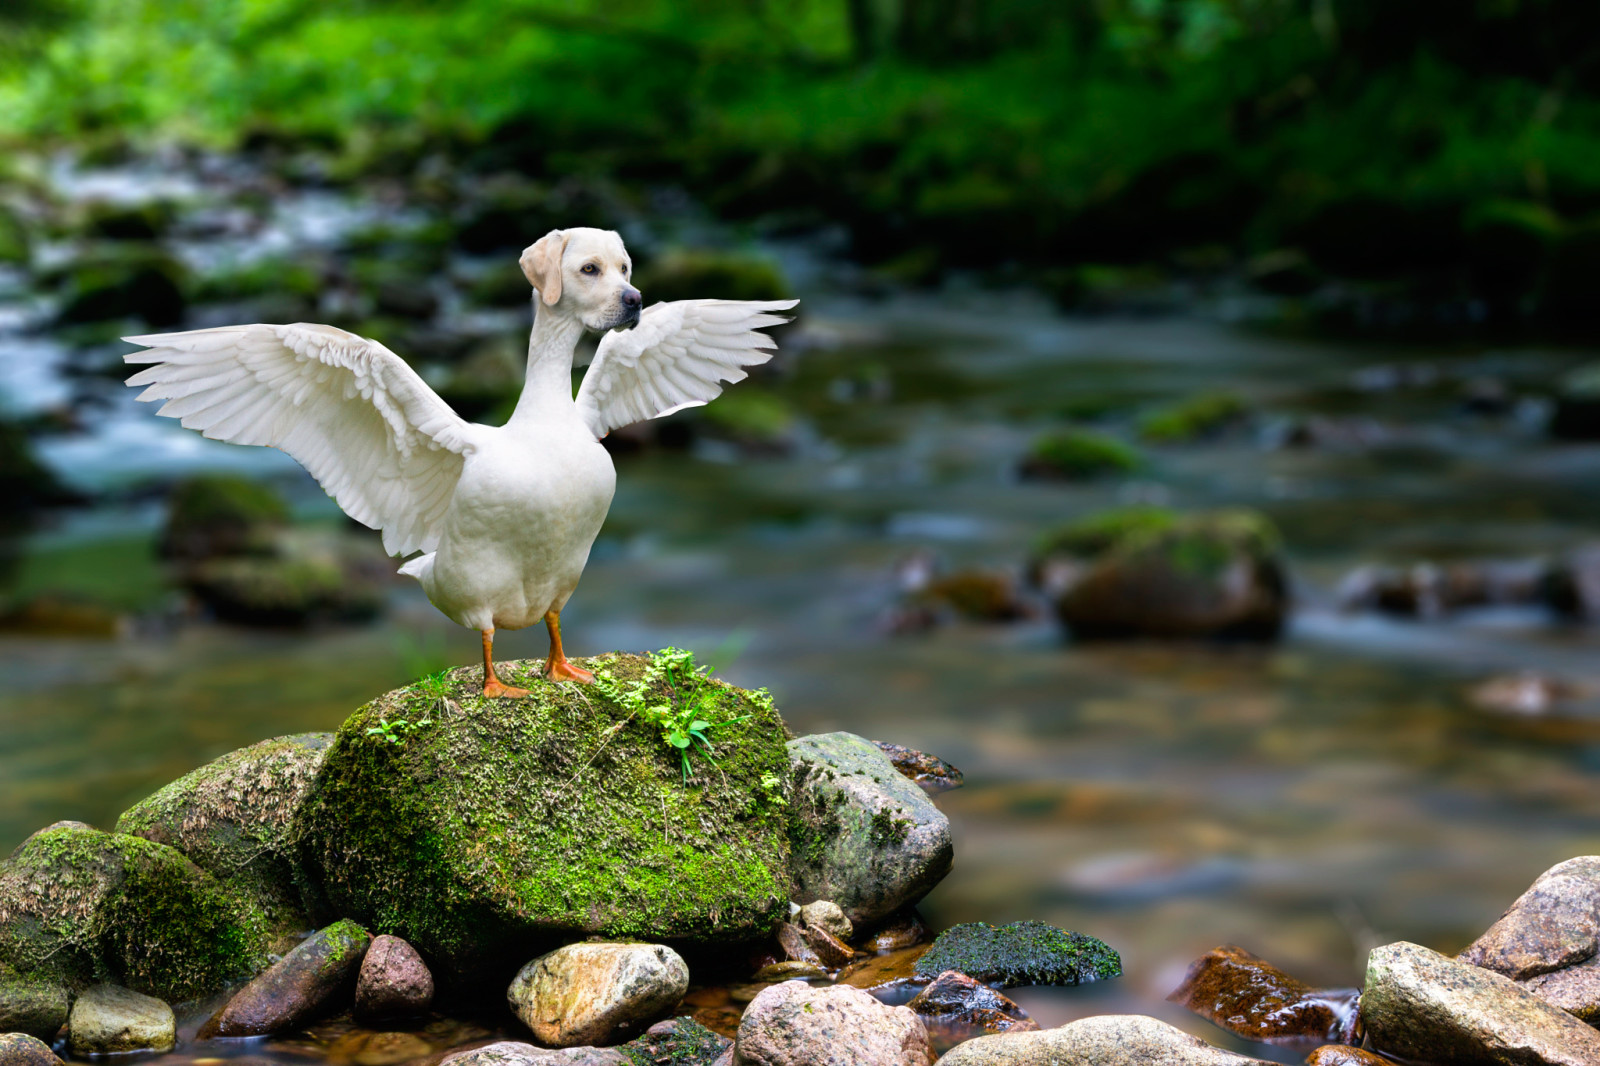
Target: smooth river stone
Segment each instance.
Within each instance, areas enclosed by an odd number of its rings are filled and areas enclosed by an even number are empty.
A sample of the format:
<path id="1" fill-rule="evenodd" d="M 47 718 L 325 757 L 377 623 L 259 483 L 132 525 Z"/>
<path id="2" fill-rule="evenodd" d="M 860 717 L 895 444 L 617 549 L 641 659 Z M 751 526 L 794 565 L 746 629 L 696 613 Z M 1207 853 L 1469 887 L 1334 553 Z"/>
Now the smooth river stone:
<path id="1" fill-rule="evenodd" d="M 1032 1032 L 1014 1032 L 981 1037 L 959 1045 L 939 1060 L 939 1066 L 1135 1066 L 1269 1066 L 1261 1060 L 1221 1050 L 1164 1022 L 1142 1015 L 1106 1015 L 1083 1019 L 1058 1028 Z"/>
<path id="2" fill-rule="evenodd" d="M 1400 942 L 1372 950 L 1360 1005 L 1361 1016 L 1369 1041 L 1376 1050 L 1402 1057 L 1448 1062 L 1455 1066 L 1600 1066 L 1600 1033 L 1566 1012 L 1534 996 L 1516 982 L 1493 971 L 1453 959 L 1412 943 Z"/>
<path id="3" fill-rule="evenodd" d="M 172 1050 L 176 1041 L 175 1016 L 164 1001 L 117 986 L 103 983 L 80 994 L 72 1008 L 69 1023 L 69 1044 L 74 1055 L 97 1055 L 130 1052 L 163 1052 Z"/>
<path id="4" fill-rule="evenodd" d="M 674 950 L 658 944 L 630 943 L 580 943 L 567 946 L 534 959 L 521 970 L 507 991 L 511 1008 L 541 1042 L 559 1047 L 614 1044 L 639 1032 L 678 1003 L 688 988 L 689 972 L 686 963 Z"/>
<path id="5" fill-rule="evenodd" d="M 397 1018 L 419 1014 L 429 1009 L 434 995 L 434 982 L 429 969 L 414 948 L 402 938 L 381 934 L 374 939 L 362 962 L 357 979 L 355 1001 L 356 1014 L 363 1019 Z"/>
<path id="6" fill-rule="evenodd" d="M 0 1034 L 0 1062 L 8 1066 L 62 1066 L 62 1061 L 54 1053 L 49 1045 L 33 1036 L 18 1032 Z"/>
<path id="7" fill-rule="evenodd" d="M 269 1035 L 296 1029 L 319 1016 L 344 1007 L 353 993 L 356 977 L 372 938 L 359 924 L 343 919 L 314 934 L 239 991 L 200 1031 L 201 1038 Z"/>
<path id="8" fill-rule="evenodd" d="M 1327 991 L 1313 989 L 1244 949 L 1234 946 L 1217 947 L 1192 963 L 1183 982 L 1167 999 L 1241 1036 L 1266 1042 L 1302 1039 L 1334 1040 L 1341 1036 L 1355 996 L 1355 989 Z"/>
<path id="9" fill-rule="evenodd" d="M 863 991 L 843 984 L 817 988 L 800 982 L 787 982 L 766 988 L 749 1003 L 740 1023 L 732 1054 L 732 1066 L 931 1066 L 934 1058 L 925 1026 L 908 1008 L 887 1005 Z"/>

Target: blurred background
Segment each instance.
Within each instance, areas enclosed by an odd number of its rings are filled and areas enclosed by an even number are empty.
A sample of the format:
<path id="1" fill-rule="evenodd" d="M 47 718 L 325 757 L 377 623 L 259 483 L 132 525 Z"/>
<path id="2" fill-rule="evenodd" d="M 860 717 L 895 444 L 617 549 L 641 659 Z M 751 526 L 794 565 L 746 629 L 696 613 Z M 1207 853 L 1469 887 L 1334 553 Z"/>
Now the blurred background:
<path id="1" fill-rule="evenodd" d="M 1600 846 L 1600 6 L 1575 0 L 747 0 L 739 3 L 547 0 L 12 0 L 0 19 L 0 853 L 56 818 L 98 824 L 204 760 L 270 735 L 334 728 L 357 703 L 477 651 L 286 456 L 207 442 L 132 400 L 119 335 L 241 322 L 327 321 L 378 339 L 407 359 L 466 417 L 497 423 L 516 399 L 530 313 L 517 252 L 553 226 L 612 226 L 626 237 L 646 299 L 801 297 L 776 360 L 710 406 L 612 435 L 619 495 L 565 623 L 571 653 L 681 645 L 718 659 L 733 682 L 769 686 L 796 733 L 841 728 L 939 753 L 966 771 L 968 787 L 940 798 L 957 831 L 956 871 L 923 905 L 930 922 L 1042 918 L 1101 936 L 1123 952 L 1128 976 L 1092 991 L 1018 993 L 1045 1025 L 1116 1008 L 1160 1013 L 1219 1043 L 1231 1038 L 1162 1001 L 1194 956 L 1234 941 L 1317 983 L 1355 984 L 1370 945 L 1402 938 L 1459 951 L 1548 865 Z M 543 632 L 502 635 L 504 657 L 543 655 Z"/>

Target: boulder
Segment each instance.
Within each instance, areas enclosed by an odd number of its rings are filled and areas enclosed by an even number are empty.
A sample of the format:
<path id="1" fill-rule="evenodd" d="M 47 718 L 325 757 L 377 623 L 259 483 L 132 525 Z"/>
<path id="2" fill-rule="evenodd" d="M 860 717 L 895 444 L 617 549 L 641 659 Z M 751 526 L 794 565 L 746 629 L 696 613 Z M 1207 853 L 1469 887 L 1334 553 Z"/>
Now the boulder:
<path id="1" fill-rule="evenodd" d="M 127 1052 L 164 1052 L 172 1050 L 176 1042 L 176 1027 L 174 1012 L 165 1002 L 115 985 L 101 984 L 84 991 L 74 1003 L 69 1020 L 69 1045 L 74 1055 L 97 1055 Z"/>
<path id="2" fill-rule="evenodd" d="M 993 1033 L 1036 1030 L 1040 1027 L 1022 1008 L 999 992 L 964 974 L 951 970 L 939 974 L 926 988 L 907 1003 L 907 1008 L 922 1017 L 930 1028 L 937 1026 L 973 1032 Z"/>
<path id="3" fill-rule="evenodd" d="M 1218 1025 L 1248 1039 L 1270 1042 L 1312 1039 L 1333 1040 L 1349 1036 L 1354 1020 L 1355 989 L 1321 990 L 1311 988 L 1244 949 L 1222 945 L 1192 963 L 1181 985 L 1168 997 Z"/>
<path id="4" fill-rule="evenodd" d="M 1107 475 L 1130 473 L 1142 465 L 1143 460 L 1138 451 L 1117 439 L 1086 430 L 1069 429 L 1044 435 L 1034 441 L 1018 470 L 1024 479 L 1057 480 L 1087 480 Z"/>
<path id="5" fill-rule="evenodd" d="M 915 783 L 930 795 L 961 787 L 963 780 L 962 772 L 941 758 L 899 745 L 879 741 L 874 743 L 888 756 L 897 771 Z"/>
<path id="6" fill-rule="evenodd" d="M 179 261 L 160 251 L 142 245 L 119 250 L 107 249 L 70 265 L 62 272 L 61 285 L 62 302 L 56 318 L 65 325 L 138 317 L 149 325 L 159 327 L 179 323 L 186 308 L 187 271 Z"/>
<path id="7" fill-rule="evenodd" d="M 62 1061 L 53 1051 L 50 1045 L 35 1037 L 21 1032 L 0 1033 L 0 1063 L 4 1063 L 8 1066 L 63 1066 Z"/>
<path id="8" fill-rule="evenodd" d="M 873 743 L 851 733 L 838 732 L 799 738 L 788 743 L 791 787 L 790 818 L 791 869 L 795 901 L 803 903 L 825 898 L 836 903 L 853 923 L 875 921 L 921 899 L 949 872 L 954 854 L 948 820 L 917 787 L 905 778 Z"/>
<path id="9" fill-rule="evenodd" d="M 1278 536 L 1268 519 L 1251 511 L 1221 511 L 1132 524 L 1115 539 L 1056 600 L 1057 615 L 1076 639 L 1113 639 L 1134 637 L 1275 639 L 1282 630 L 1288 607 L 1288 585 Z"/>
<path id="10" fill-rule="evenodd" d="M 1570 1014 L 1539 999 L 1505 976 L 1440 954 L 1412 943 L 1400 942 L 1372 950 L 1360 1003 L 1361 1019 L 1372 1047 L 1389 1055 L 1471 1066 L 1600 1066 L 1600 1033 Z"/>
<path id="11" fill-rule="evenodd" d="M 1037 921 L 1021 921 L 998 927 L 979 922 L 959 924 L 938 935 L 931 948 L 916 960 L 915 974 L 929 980 L 950 969 L 999 987 L 1022 985 L 1074 985 L 1121 976 L 1120 955 L 1099 939 Z"/>
<path id="12" fill-rule="evenodd" d="M 267 933 L 262 916 L 228 887 L 172 848 L 142 838 L 104 832 L 69 823 L 36 833 L 0 865 L 0 960 L 23 974 L 47 979 L 80 989 L 108 977 L 133 990 L 176 1001 L 213 993 L 234 980 L 257 973 L 266 963 Z"/>
<path id="13" fill-rule="evenodd" d="M 1492 927 L 1460 954 L 1461 961 L 1494 971 L 1518 982 L 1526 991 L 1592 1024 L 1600 1023 L 1600 903 L 1600 856 L 1582 856 L 1563 862 L 1543 873 Z"/>
<path id="14" fill-rule="evenodd" d="M 1221 392 L 1210 392 L 1197 394 L 1150 412 L 1139 420 L 1139 433 L 1145 440 L 1159 444 L 1179 444 L 1217 436 L 1242 424 L 1250 413 L 1249 406 L 1237 395 Z"/>
<path id="15" fill-rule="evenodd" d="M 432 1004 L 435 989 L 431 973 L 414 948 L 401 938 L 381 934 L 374 939 L 363 959 L 356 984 L 355 1007 L 358 1018 L 372 1020 L 412 1016 L 425 1012 Z"/>
<path id="16" fill-rule="evenodd" d="M 256 481 L 235 475 L 209 474 L 187 478 L 175 484 L 168 497 L 167 516 L 158 541 L 158 552 L 165 558 L 190 563 L 221 556 L 270 555 L 275 551 L 275 538 L 290 521 L 289 507 L 277 491 Z"/>
<path id="17" fill-rule="evenodd" d="M 0 1033 L 22 1033 L 50 1041 L 67 1021 L 70 1007 L 70 994 L 65 986 L 54 981 L 18 975 L 7 966 L 0 965 Z"/>
<path id="18" fill-rule="evenodd" d="M 226 755 L 173 782 L 123 813 L 115 830 L 176 848 L 198 865 L 247 896 L 261 912 L 270 930 L 278 936 L 307 928 L 304 884 L 291 835 L 291 825 L 333 737 L 329 733 L 310 733 L 264 741 Z"/>
<path id="19" fill-rule="evenodd" d="M 284 537 L 275 556 L 230 556 L 211 558 L 183 569 L 183 586 L 217 619 L 246 626 L 295 626 L 315 622 L 357 622 L 370 620 L 382 611 L 384 600 L 382 582 L 389 579 L 363 563 L 364 550 L 342 536 L 310 536 Z"/>
<path id="20" fill-rule="evenodd" d="M 732 1041 L 687 1016 L 682 1016 L 654 1024 L 644 1035 L 620 1048 L 634 1063 L 667 1064 L 674 1066 L 712 1066 L 718 1059 L 731 1054 Z"/>
<path id="21" fill-rule="evenodd" d="M 611 679 L 611 686 L 579 686 L 544 681 L 537 660 L 500 664 L 500 678 L 533 691 L 525 700 L 483 700 L 480 667 L 461 668 L 432 683 L 391 692 L 356 711 L 340 728 L 297 821 L 310 874 L 321 884 L 330 910 L 404 937 L 429 959 L 437 975 L 506 980 L 516 966 L 564 939 L 646 937 L 690 945 L 751 942 L 769 935 L 785 913 L 789 891 L 786 823 L 784 725 L 767 698 L 709 679 L 699 697 L 717 765 L 697 757 L 687 781 L 681 753 L 652 725 L 608 696 L 651 675 L 652 661 L 617 653 L 579 663 Z M 657 677 L 647 684 L 647 698 L 667 703 L 679 698 Z M 401 721 L 412 723 L 397 744 L 369 731 Z"/>
<path id="22" fill-rule="evenodd" d="M 262 1036 L 291 1031 L 320 1016 L 343 1008 L 350 1000 L 362 961 L 372 941 L 368 932 L 352 921 L 342 920 L 314 934 L 235 994 L 200 1030 L 201 1038 Z"/>
<path id="23" fill-rule="evenodd" d="M 1253 1066 L 1267 1066 L 1262 1060 L 1224 1051 L 1155 1018 L 1133 1015 L 1105 1015 L 1083 1019 L 1055 1029 L 984 1036 L 961 1044 L 940 1059 L 940 1066 L 1036 1066 L 1047 1063 L 1057 1066 Z"/>
<path id="24" fill-rule="evenodd" d="M 748 1004 L 739 1026 L 732 1055 L 733 1066 L 931 1066 L 933 1055 L 923 1022 L 908 1008 L 888 1006 L 859 989 L 843 985 L 818 988 L 799 982 L 788 982 L 767 987 Z"/>
<path id="25" fill-rule="evenodd" d="M 634 1035 L 677 1005 L 688 987 L 689 967 L 676 952 L 659 944 L 591 942 L 569 945 L 532 960 L 518 974 L 507 992 L 511 1008 L 541 1042 L 559 1047 L 613 1044 Z"/>
<path id="26" fill-rule="evenodd" d="M 781 300 L 790 295 L 790 289 L 777 263 L 767 258 L 738 252 L 704 248 L 671 248 L 641 265 L 636 279 L 639 287 L 650 302 L 702 298 L 711 295 L 721 299 L 750 300 Z"/>

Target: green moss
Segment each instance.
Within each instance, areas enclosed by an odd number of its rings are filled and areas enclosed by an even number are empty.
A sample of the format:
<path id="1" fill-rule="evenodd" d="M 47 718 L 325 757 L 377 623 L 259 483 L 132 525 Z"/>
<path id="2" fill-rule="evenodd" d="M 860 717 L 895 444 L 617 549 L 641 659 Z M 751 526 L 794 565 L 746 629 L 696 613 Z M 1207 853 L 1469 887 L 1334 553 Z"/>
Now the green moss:
<path id="1" fill-rule="evenodd" d="M 1099 939 L 1037 921 L 1021 921 L 997 928 L 982 922 L 960 924 L 942 933 L 915 965 L 916 977 L 931 978 L 946 970 L 957 970 L 977 980 L 1001 987 L 1017 985 L 1072 985 L 1120 976 L 1122 971 L 1120 955 Z"/>
<path id="2" fill-rule="evenodd" d="M 0 869 L 0 959 L 25 974 L 54 977 L 75 988 L 106 979 L 170 1001 L 180 1001 L 217 991 L 231 980 L 252 975 L 265 965 L 266 926 L 260 911 L 172 849 L 144 839 L 73 826 L 47 828 L 28 840 Z"/>
<path id="3" fill-rule="evenodd" d="M 738 389 L 726 392 L 706 406 L 702 417 L 713 426 L 735 437 L 763 443 L 779 441 L 792 431 L 796 422 L 795 413 L 781 397 L 754 386 L 743 386 Z"/>
<path id="4" fill-rule="evenodd" d="M 1023 472 L 1029 476 L 1058 478 L 1071 480 L 1086 479 L 1113 473 L 1124 473 L 1137 469 L 1141 464 L 1141 457 L 1134 448 L 1116 439 L 1094 432 L 1073 429 L 1045 435 L 1034 442 L 1023 465 Z"/>
<path id="5" fill-rule="evenodd" d="M 1144 439 L 1157 443 L 1176 443 L 1194 440 L 1217 432 L 1242 418 L 1249 411 L 1243 400 L 1231 393 L 1202 393 L 1150 413 L 1139 422 L 1139 432 Z"/>
<path id="6" fill-rule="evenodd" d="M 716 1033 L 687 1016 L 677 1018 L 675 1027 L 670 1034 L 663 1038 L 642 1037 L 618 1048 L 627 1066 L 712 1066 L 727 1048 L 727 1041 Z"/>
<path id="7" fill-rule="evenodd" d="M 299 871 L 290 834 L 292 820 L 330 744 L 333 734 L 315 733 L 272 739 L 228 754 L 171 783 L 122 814 L 115 832 L 142 837 L 175 848 L 201 867 L 248 897 L 274 935 L 284 936 L 307 928 L 305 893 L 311 890 Z"/>
<path id="8" fill-rule="evenodd" d="M 595 688 L 543 681 L 533 661 L 500 665 L 501 679 L 530 688 L 530 698 L 483 701 L 479 668 L 459 668 L 428 686 L 396 690 L 358 710 L 341 728 L 301 814 L 305 859 L 324 885 L 329 913 L 352 916 L 377 932 L 397 933 L 456 972 L 522 962 L 557 939 L 593 934 L 697 944 L 760 938 L 781 918 L 788 896 L 784 797 L 761 784 L 786 772 L 785 733 L 777 713 L 743 691 L 716 681 L 710 715 L 716 765 L 695 760 L 695 776 L 684 782 L 678 751 L 663 744 L 657 728 L 626 714 Z M 622 681 L 643 679 L 648 660 L 620 653 L 586 661 Z M 401 718 L 434 723 L 408 732 L 403 747 L 365 734 L 372 725 Z"/>
<path id="9" fill-rule="evenodd" d="M 789 296 L 789 287 L 777 265 L 770 260 L 741 253 L 708 249 L 679 249 L 670 251 L 640 267 L 634 280 L 648 303 L 686 299 L 777 300 Z"/>
<path id="10" fill-rule="evenodd" d="M 895 818 L 887 809 L 880 809 L 873 814 L 870 820 L 869 838 L 874 846 L 881 847 L 904 842 L 914 824 L 913 820 L 902 818 Z"/>
<path id="11" fill-rule="evenodd" d="M 1168 509 L 1145 506 L 1135 506 L 1104 511 L 1056 528 L 1040 538 L 1035 550 L 1036 556 L 1065 555 L 1088 558 L 1099 555 L 1127 537 L 1165 531 L 1177 524 L 1180 515 Z"/>

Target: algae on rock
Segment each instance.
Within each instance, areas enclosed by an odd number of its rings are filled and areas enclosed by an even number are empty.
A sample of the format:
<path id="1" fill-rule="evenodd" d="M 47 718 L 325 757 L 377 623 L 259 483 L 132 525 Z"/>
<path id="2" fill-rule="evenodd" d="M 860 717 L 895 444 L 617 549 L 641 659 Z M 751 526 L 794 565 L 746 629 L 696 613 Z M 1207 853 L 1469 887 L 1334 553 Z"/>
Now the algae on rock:
<path id="1" fill-rule="evenodd" d="M 106 980 L 173 1002 L 212 993 L 234 979 L 249 976 L 265 965 L 266 929 L 260 911 L 172 848 L 140 838 L 69 824 L 47 828 L 29 838 L 0 867 L 0 960 L 25 975 L 54 978 L 76 989 Z"/>
<path id="2" fill-rule="evenodd" d="M 261 910 L 271 932 L 280 936 L 303 931 L 308 923 L 305 901 L 311 889 L 301 875 L 291 837 L 292 821 L 332 741 L 332 733 L 309 733 L 264 741 L 221 757 L 166 786 L 123 813 L 115 830 L 176 848 L 196 864 L 245 895 Z"/>
<path id="3" fill-rule="evenodd" d="M 931 948 L 916 961 L 915 974 L 929 979 L 947 970 L 957 970 L 977 980 L 999 987 L 1022 985 L 1073 985 L 1120 976 L 1122 971 L 1120 955 L 1102 941 L 1080 933 L 1064 930 L 1040 921 L 1018 921 L 998 928 L 981 922 L 959 924 L 940 934 Z"/>
<path id="4" fill-rule="evenodd" d="M 525 700 L 484 700 L 478 667 L 455 669 L 440 682 L 393 691 L 359 709 L 341 726 L 297 821 L 308 872 L 321 883 L 330 915 L 355 918 L 374 930 L 402 936 L 446 970 L 487 979 L 565 940 L 593 935 L 693 945 L 754 940 L 769 933 L 786 911 L 789 894 L 783 779 L 788 767 L 783 722 L 767 701 L 716 680 L 714 708 L 708 711 L 715 764 L 696 762 L 697 773 L 685 784 L 679 753 L 664 743 L 657 728 L 627 713 L 592 687 L 544 681 L 537 660 L 499 664 L 501 678 L 532 690 Z M 614 654 L 582 661 L 622 682 L 643 679 L 651 662 L 641 656 Z M 373 726 L 409 722 L 398 745 L 367 733 Z"/>

